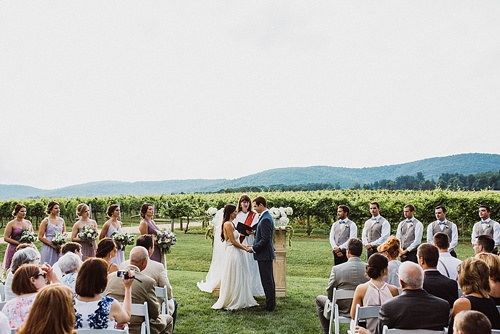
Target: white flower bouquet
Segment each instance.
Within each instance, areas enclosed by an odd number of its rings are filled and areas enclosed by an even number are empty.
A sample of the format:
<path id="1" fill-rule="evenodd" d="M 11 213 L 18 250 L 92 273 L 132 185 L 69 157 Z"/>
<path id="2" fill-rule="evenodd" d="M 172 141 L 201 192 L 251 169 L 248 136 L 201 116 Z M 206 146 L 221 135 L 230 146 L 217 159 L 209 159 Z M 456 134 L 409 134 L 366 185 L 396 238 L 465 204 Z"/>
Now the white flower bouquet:
<path id="1" fill-rule="evenodd" d="M 37 237 L 35 233 L 29 230 L 23 230 L 20 238 L 18 241 L 21 243 L 32 243 L 36 241 L 37 239 Z"/>
<path id="2" fill-rule="evenodd" d="M 268 210 L 275 221 L 275 229 L 286 229 L 287 226 L 289 222 L 289 220 L 288 216 L 293 214 L 293 209 L 290 207 L 281 207 L 277 208 L 273 207 Z"/>
<path id="3" fill-rule="evenodd" d="M 81 239 L 80 240 L 89 242 L 91 244 L 96 240 L 98 236 L 97 232 L 92 225 L 85 225 L 80 231 L 77 236 Z"/>
<path id="4" fill-rule="evenodd" d="M 58 232 L 57 231 L 51 242 L 55 246 L 59 249 L 60 248 L 67 242 L 67 238 L 66 235 Z"/>
<path id="5" fill-rule="evenodd" d="M 169 253 L 170 252 L 170 248 L 171 246 L 176 244 L 176 237 L 174 233 L 168 230 L 167 231 L 163 231 L 157 230 L 156 233 L 156 237 L 158 245 L 163 254 Z"/>
<path id="6" fill-rule="evenodd" d="M 128 233 L 115 231 L 111 234 L 111 238 L 117 243 L 119 251 L 120 250 L 125 250 L 126 245 L 133 245 L 135 240 L 134 236 Z"/>

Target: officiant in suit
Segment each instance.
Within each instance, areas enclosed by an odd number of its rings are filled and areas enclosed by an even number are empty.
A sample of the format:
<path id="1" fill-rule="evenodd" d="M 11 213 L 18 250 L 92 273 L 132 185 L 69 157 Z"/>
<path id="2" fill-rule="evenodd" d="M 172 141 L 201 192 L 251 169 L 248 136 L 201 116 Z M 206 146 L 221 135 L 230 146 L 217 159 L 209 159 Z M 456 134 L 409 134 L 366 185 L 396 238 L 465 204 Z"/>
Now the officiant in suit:
<path id="1" fill-rule="evenodd" d="M 254 258 L 258 263 L 260 276 L 266 299 L 266 307 L 265 309 L 268 313 L 274 311 L 276 306 L 276 296 L 275 283 L 273 273 L 274 247 L 273 243 L 274 227 L 274 222 L 272 217 L 267 208 L 267 202 L 265 198 L 261 196 L 257 196 L 252 202 L 254 210 L 259 214 L 259 220 L 255 234 L 255 238 L 253 246 L 249 248 L 249 251 L 253 252 Z"/>

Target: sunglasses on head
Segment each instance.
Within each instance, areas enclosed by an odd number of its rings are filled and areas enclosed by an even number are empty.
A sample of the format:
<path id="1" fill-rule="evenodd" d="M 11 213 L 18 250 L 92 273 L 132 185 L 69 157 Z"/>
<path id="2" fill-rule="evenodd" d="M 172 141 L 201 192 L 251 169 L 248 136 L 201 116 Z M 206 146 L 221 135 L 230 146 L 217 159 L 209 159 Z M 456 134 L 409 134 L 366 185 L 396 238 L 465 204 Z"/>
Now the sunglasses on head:
<path id="1" fill-rule="evenodd" d="M 32 277 L 37 278 L 39 278 L 37 277 L 43 276 L 43 278 L 46 278 L 46 273 L 39 273 L 37 274 Z"/>

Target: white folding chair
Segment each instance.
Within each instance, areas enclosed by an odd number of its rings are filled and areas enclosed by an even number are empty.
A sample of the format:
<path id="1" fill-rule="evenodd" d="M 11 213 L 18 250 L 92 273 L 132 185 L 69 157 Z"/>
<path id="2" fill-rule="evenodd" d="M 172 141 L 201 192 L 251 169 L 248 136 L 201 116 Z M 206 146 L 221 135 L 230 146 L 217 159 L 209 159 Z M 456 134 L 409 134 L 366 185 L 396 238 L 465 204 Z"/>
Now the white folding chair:
<path id="1" fill-rule="evenodd" d="M 492 329 L 491 332 L 491 334 L 500 334 L 500 329 Z"/>
<path id="2" fill-rule="evenodd" d="M 350 317 L 339 316 L 339 309 L 337 303 L 338 300 L 351 299 L 354 297 L 354 290 L 341 290 L 343 289 L 337 290 L 335 287 L 333 290 L 333 295 L 331 305 L 331 310 L 329 328 L 329 334 L 333 333 L 332 332 L 332 322 L 334 322 L 334 334 L 340 334 L 339 323 L 350 323 L 351 319 Z"/>
<path id="3" fill-rule="evenodd" d="M 0 302 L 5 301 L 5 285 L 2 283 L 0 283 Z"/>
<path id="4" fill-rule="evenodd" d="M 442 330 L 438 330 L 418 329 L 398 329 L 392 328 L 394 329 L 388 329 L 387 325 L 384 325 L 383 330 L 383 334 L 445 334 L 448 332 L 444 329 Z"/>
<path id="5" fill-rule="evenodd" d="M 354 333 L 354 327 L 357 326 L 360 320 L 364 320 L 372 318 L 378 318 L 379 310 L 380 310 L 380 306 L 361 306 L 357 303 L 354 321 L 353 325 L 350 331 L 352 333 Z"/>
<path id="6" fill-rule="evenodd" d="M 111 333 L 120 334 L 129 334 L 129 330 L 126 326 L 123 330 L 117 329 L 79 329 L 76 331 L 78 334 L 82 333 L 93 334 L 103 333 L 101 334 L 113 334 Z M 14 334 L 14 332 L 10 333 L 13 334 Z"/>
<path id="7" fill-rule="evenodd" d="M 163 301 L 161 305 L 161 314 L 167 314 L 166 305 L 168 299 L 167 294 L 167 287 L 165 286 L 163 287 L 155 287 L 155 289 L 156 297 L 161 298 L 163 298 Z"/>
<path id="8" fill-rule="evenodd" d="M 131 313 L 131 315 L 138 316 L 142 316 L 145 318 L 141 325 L 141 334 L 150 334 L 150 323 L 147 302 L 142 303 L 144 304 L 132 304 Z"/>
<path id="9" fill-rule="evenodd" d="M 7 302 L 5 301 L 1 301 L 0 304 L 0 312 L 2 310 L 4 306 Z"/>

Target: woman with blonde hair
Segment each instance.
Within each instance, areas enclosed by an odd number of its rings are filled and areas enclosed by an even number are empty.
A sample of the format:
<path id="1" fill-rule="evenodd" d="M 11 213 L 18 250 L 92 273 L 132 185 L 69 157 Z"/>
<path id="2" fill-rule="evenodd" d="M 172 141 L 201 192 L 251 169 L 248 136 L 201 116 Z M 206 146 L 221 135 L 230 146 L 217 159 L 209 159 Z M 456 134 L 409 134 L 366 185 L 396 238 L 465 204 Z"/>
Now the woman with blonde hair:
<path id="1" fill-rule="evenodd" d="M 12 258 L 16 250 L 16 247 L 20 244 L 19 240 L 21 237 L 23 232 L 26 230 L 33 232 L 33 227 L 30 221 L 25 219 L 27 211 L 25 204 L 17 204 L 14 208 L 12 214 L 15 218 L 7 223 L 4 233 L 4 241 L 8 243 L 8 247 L 5 253 L 4 264 L 5 271 L 9 269 L 11 264 Z"/>
<path id="2" fill-rule="evenodd" d="M 105 238 L 100 240 L 97 248 L 96 257 L 105 260 L 107 264 L 107 270 L 108 274 L 114 272 L 118 271 L 119 267 L 114 263 L 110 260 L 115 257 L 117 252 L 117 246 L 114 240 L 110 238 Z"/>
<path id="3" fill-rule="evenodd" d="M 388 283 L 395 286 L 400 290 L 399 278 L 397 275 L 399 267 L 402 263 L 397 259 L 401 252 L 400 243 L 399 239 L 394 236 L 390 236 L 386 241 L 377 248 L 378 251 L 388 258 L 388 274 L 384 280 Z"/>
<path id="4" fill-rule="evenodd" d="M 478 253 L 475 257 L 479 259 L 484 261 L 488 266 L 490 271 L 489 277 L 489 281 L 490 287 L 489 295 L 494 301 L 497 306 L 500 305 L 500 258 L 496 255 L 489 253 Z"/>
<path id="5" fill-rule="evenodd" d="M 487 264 L 482 260 L 474 258 L 468 258 L 461 263 L 458 267 L 458 282 L 464 296 L 455 301 L 452 308 L 449 327 L 449 334 L 453 333 L 454 318 L 459 312 L 469 310 L 475 310 L 484 313 L 488 318 L 492 324 L 492 328 L 496 328 L 500 329 L 500 314 L 494 302 L 488 295 L 490 290 L 489 279 L 489 269 Z"/>
<path id="6" fill-rule="evenodd" d="M 31 310 L 25 323 L 17 329 L 17 334 L 30 334 L 34 333 L 41 334 L 76 334 L 76 331 L 73 329 L 75 324 L 75 313 L 73 305 L 73 292 L 67 287 L 60 284 L 53 284 L 42 288 L 38 293 Z"/>
<path id="7" fill-rule="evenodd" d="M 52 243 L 52 240 L 56 233 L 65 233 L 66 229 L 64 220 L 59 216 L 60 210 L 59 202 L 50 201 L 46 209 L 46 213 L 49 215 L 41 222 L 38 234 L 38 239 L 42 242 L 41 255 L 41 263 L 47 263 L 51 266 L 58 261 L 59 257 L 61 256 L 60 252 L 60 248 Z"/>
<path id="8" fill-rule="evenodd" d="M 106 213 L 109 219 L 106 221 L 102 227 L 99 238 L 102 239 L 106 237 L 111 237 L 114 232 L 122 233 L 122 222 L 118 220 L 120 216 L 121 211 L 119 205 L 115 204 L 109 206 Z M 117 254 L 111 261 L 119 266 L 124 262 L 124 249 L 118 249 Z"/>
<path id="9" fill-rule="evenodd" d="M 90 209 L 88 205 L 82 203 L 77 206 L 76 211 L 77 216 L 81 218 L 73 225 L 71 235 L 71 241 L 80 243 L 82 247 L 81 249 L 82 257 L 83 262 L 90 257 L 95 257 L 96 251 L 97 246 L 95 240 L 91 242 L 79 238 L 78 234 L 84 227 L 88 226 L 94 229 L 97 234 L 98 230 L 98 226 L 95 220 L 90 219 Z"/>

